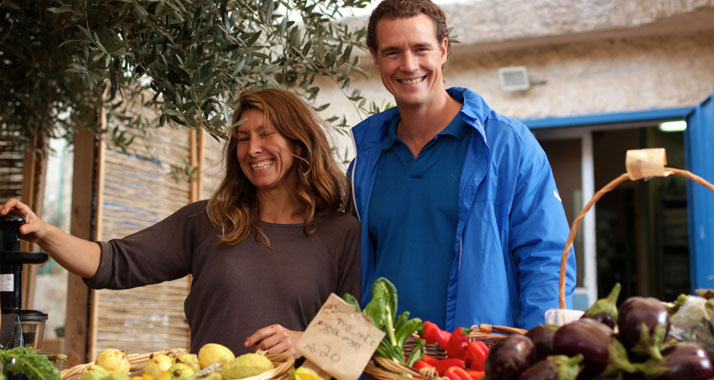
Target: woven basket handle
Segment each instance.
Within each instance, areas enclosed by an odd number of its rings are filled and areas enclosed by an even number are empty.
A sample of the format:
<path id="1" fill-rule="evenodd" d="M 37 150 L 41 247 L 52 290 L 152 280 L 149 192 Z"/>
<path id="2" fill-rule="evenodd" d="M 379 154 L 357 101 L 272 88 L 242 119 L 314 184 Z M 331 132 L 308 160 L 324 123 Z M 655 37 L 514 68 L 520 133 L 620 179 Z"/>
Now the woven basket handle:
<path id="1" fill-rule="evenodd" d="M 559 283 L 559 301 L 561 309 L 566 309 L 565 292 L 565 277 L 567 266 L 568 255 L 578 229 L 586 214 L 591 208 L 602 196 L 630 178 L 628 174 L 624 173 L 609 183 L 593 195 L 591 199 L 580 212 L 572 224 L 569 235 L 562 253 Z M 714 192 L 714 186 L 702 178 L 686 170 L 665 167 L 665 174 L 674 174 L 682 176 L 692 180 L 697 183 L 707 187 L 710 191 Z"/>

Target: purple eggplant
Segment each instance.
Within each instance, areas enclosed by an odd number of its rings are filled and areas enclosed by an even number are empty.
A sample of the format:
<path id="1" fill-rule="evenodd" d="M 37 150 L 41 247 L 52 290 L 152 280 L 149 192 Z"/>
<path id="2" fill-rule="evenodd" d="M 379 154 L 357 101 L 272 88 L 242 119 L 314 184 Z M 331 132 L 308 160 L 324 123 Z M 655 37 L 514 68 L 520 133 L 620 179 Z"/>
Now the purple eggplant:
<path id="1" fill-rule="evenodd" d="M 592 376 L 603 374 L 607 375 L 622 372 L 632 373 L 636 370 L 629 361 L 625 347 L 615 338 L 613 329 L 602 323 L 591 319 L 580 319 L 560 327 L 555 334 L 553 341 L 554 351 L 558 354 L 573 356 L 582 354 L 584 358 L 584 367 L 582 371 L 583 377 Z"/>
<path id="2" fill-rule="evenodd" d="M 521 373 L 535 362 L 535 347 L 532 341 L 524 335 L 518 334 L 513 334 L 496 342 L 490 351 L 485 363 L 486 378 L 490 380 L 516 380 Z"/>
<path id="3" fill-rule="evenodd" d="M 583 355 L 577 355 L 572 358 L 564 355 L 553 355 L 537 362 L 523 372 L 518 378 L 518 380 L 575 380 L 581 369 L 580 364 L 583 359 Z"/>
<path id="4" fill-rule="evenodd" d="M 586 380 L 645 380 L 648 378 L 644 374 L 639 372 L 636 372 L 631 374 L 627 373 L 622 373 L 614 375 L 606 376 L 605 375 L 588 378 Z"/>
<path id="5" fill-rule="evenodd" d="M 701 380 L 710 379 L 714 374 L 714 370 L 710 358 L 704 349 L 693 343 L 684 342 L 677 343 L 662 350 L 663 362 L 656 359 L 650 359 L 646 362 L 637 364 L 639 370 L 652 379 L 661 380 L 677 380 L 681 379 L 692 380 Z"/>
<path id="6" fill-rule="evenodd" d="M 533 342 L 536 352 L 536 360 L 540 361 L 553 354 L 553 338 L 559 326 L 555 325 L 542 324 L 528 330 L 525 335 Z"/>
<path id="7" fill-rule="evenodd" d="M 669 313 L 663 303 L 657 299 L 652 297 L 630 297 L 620 306 L 618 322 L 619 332 L 622 342 L 630 352 L 646 357 L 650 357 L 659 360 L 663 359 L 660 352 L 668 336 L 670 325 Z"/>
<path id="8" fill-rule="evenodd" d="M 581 318 L 588 318 L 596 320 L 607 325 L 611 328 L 613 328 L 617 325 L 618 315 L 617 300 L 619 296 L 621 288 L 620 284 L 616 283 L 608 296 L 598 300 L 587 309 Z"/>

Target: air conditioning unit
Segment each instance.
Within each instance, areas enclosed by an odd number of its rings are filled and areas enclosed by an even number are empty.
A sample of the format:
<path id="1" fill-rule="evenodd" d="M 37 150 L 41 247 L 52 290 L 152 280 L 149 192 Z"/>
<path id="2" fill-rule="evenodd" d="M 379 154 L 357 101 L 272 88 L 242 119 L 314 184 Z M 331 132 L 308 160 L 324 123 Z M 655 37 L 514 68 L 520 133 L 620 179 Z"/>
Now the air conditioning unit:
<path id="1" fill-rule="evenodd" d="M 506 91 L 521 91 L 529 89 L 530 85 L 526 67 L 522 66 L 518 66 L 516 67 L 506 67 L 498 69 L 501 88 Z"/>

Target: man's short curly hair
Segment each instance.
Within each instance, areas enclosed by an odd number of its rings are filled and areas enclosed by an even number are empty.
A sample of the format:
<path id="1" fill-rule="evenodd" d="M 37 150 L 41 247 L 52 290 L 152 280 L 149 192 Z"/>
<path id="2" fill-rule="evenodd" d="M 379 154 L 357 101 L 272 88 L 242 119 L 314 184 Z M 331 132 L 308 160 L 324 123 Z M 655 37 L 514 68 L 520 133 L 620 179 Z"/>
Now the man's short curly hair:
<path id="1" fill-rule="evenodd" d="M 424 14 L 430 17 L 434 23 L 436 32 L 436 38 L 439 43 L 445 38 L 448 38 L 448 32 L 445 14 L 441 8 L 429 0 L 383 0 L 372 12 L 369 19 L 367 34 L 367 44 L 369 49 L 375 52 L 378 51 L 377 33 L 376 29 L 379 21 L 384 18 L 392 19 L 416 17 L 420 14 Z M 452 49 L 449 43 L 447 54 Z"/>

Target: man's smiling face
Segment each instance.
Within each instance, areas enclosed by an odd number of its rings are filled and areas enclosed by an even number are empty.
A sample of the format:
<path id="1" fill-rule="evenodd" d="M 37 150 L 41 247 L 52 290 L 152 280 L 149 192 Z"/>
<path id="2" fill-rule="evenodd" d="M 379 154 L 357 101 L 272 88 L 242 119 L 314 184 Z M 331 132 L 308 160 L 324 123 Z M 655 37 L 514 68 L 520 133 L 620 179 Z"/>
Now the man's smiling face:
<path id="1" fill-rule="evenodd" d="M 385 87 L 394 97 L 398 107 L 403 108 L 408 107 L 412 108 L 427 106 L 436 96 L 440 96 L 445 92 L 442 70 L 442 65 L 446 62 L 448 40 L 437 41 L 435 27 L 433 22 L 425 13 L 413 17 L 392 19 L 388 18 L 381 19 L 377 24 L 376 33 L 378 45 L 377 51 L 371 51 L 373 60 L 381 76 L 382 81 Z"/>

